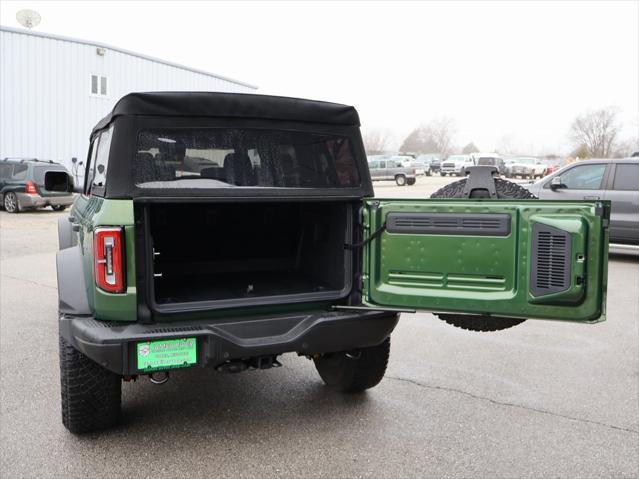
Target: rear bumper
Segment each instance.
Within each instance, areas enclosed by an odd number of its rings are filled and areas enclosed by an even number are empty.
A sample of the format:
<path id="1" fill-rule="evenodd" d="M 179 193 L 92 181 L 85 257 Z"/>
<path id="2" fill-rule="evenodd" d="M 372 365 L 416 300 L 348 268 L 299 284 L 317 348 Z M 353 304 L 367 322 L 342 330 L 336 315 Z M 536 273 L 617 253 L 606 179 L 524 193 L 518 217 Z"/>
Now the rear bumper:
<path id="1" fill-rule="evenodd" d="M 398 314 L 394 313 L 371 311 L 340 312 L 315 311 L 285 315 L 194 321 L 184 321 L 151 324 L 107 322 L 88 317 L 73 317 L 65 315 L 60 316 L 60 333 L 64 339 L 97 363 L 118 374 L 131 375 L 138 373 L 135 346 L 139 342 L 190 337 L 197 338 L 197 366 L 215 366 L 234 359 L 295 352 L 306 354 L 321 353 L 348 350 L 379 344 L 391 334 L 398 321 Z"/>
<path id="2" fill-rule="evenodd" d="M 22 208 L 34 208 L 50 206 L 68 206 L 72 204 L 74 200 L 73 195 L 51 196 L 44 197 L 36 194 L 17 193 L 17 198 L 21 209 Z"/>

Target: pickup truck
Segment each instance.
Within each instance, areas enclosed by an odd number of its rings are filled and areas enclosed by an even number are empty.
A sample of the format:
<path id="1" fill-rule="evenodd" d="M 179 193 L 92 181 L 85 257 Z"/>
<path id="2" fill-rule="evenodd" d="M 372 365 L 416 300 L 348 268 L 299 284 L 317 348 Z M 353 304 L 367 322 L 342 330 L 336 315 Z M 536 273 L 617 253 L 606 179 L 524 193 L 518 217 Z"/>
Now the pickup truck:
<path id="1" fill-rule="evenodd" d="M 448 175 L 465 176 L 468 168 L 476 165 L 474 158 L 470 155 L 451 155 L 441 162 L 440 175 L 444 176 Z"/>
<path id="2" fill-rule="evenodd" d="M 372 181 L 395 181 L 398 186 L 413 185 L 416 183 L 417 169 L 410 166 L 403 166 L 402 162 L 396 159 L 382 159 L 378 160 L 369 161 L 368 166 Z"/>

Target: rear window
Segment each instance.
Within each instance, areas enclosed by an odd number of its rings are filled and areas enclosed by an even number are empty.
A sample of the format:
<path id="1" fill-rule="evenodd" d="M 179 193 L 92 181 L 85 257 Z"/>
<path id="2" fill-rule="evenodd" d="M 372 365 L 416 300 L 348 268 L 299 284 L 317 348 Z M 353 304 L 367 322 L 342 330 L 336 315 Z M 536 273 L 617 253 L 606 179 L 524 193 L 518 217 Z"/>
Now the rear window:
<path id="1" fill-rule="evenodd" d="M 51 171 L 67 171 L 64 167 L 60 165 L 50 165 L 48 166 L 36 166 L 34 169 L 34 180 L 36 184 L 40 185 L 44 185 L 44 177 L 46 172 Z"/>
<path id="2" fill-rule="evenodd" d="M 217 188 L 240 187 L 327 188 L 360 186 L 361 181 L 351 143 L 348 137 L 319 133 L 291 131 L 247 129 L 211 129 L 182 128 L 143 131 L 139 134 L 136 157 L 134 163 L 134 176 L 136 185 L 143 188 Z"/>
<path id="3" fill-rule="evenodd" d="M 483 157 L 478 159 L 478 165 L 486 165 L 491 166 L 496 165 L 497 161 L 495 158 L 485 157 Z"/>
<path id="4" fill-rule="evenodd" d="M 639 163 L 637 164 L 617 164 L 615 174 L 613 185 L 613 190 L 632 190 L 636 191 L 639 190 Z"/>
<path id="5" fill-rule="evenodd" d="M 12 178 L 15 179 L 22 180 L 20 179 L 25 179 L 27 175 L 28 165 L 26 164 L 15 164 L 14 166 Z"/>

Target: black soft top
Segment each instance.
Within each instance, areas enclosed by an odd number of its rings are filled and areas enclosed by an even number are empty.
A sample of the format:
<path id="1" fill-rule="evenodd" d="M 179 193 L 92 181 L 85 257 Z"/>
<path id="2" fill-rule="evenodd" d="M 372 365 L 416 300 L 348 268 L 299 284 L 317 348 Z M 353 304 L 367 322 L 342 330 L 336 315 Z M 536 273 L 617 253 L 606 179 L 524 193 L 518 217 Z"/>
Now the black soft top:
<path id="1" fill-rule="evenodd" d="M 92 134 L 104 128 L 119 116 L 137 116 L 141 115 L 185 117 L 222 117 L 279 120 L 354 126 L 360 126 L 359 117 L 355 107 L 334 103 L 286 97 L 250 94 L 211 92 L 149 92 L 145 93 L 131 93 L 121 98 L 115 105 L 112 111 L 94 127 Z"/>

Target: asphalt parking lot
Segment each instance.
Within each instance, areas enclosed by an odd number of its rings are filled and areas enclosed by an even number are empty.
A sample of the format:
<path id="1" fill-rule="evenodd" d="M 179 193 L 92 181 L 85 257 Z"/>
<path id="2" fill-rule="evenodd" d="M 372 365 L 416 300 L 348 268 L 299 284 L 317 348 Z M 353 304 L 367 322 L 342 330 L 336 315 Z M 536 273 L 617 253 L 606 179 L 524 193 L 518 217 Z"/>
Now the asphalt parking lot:
<path id="1" fill-rule="evenodd" d="M 404 314 L 393 336 L 388 374 L 379 386 L 360 396 L 344 396 L 325 389 L 311 362 L 291 354 L 282 357 L 283 368 L 226 376 L 204 368 L 176 372 L 167 384 L 155 387 L 145 379 L 123 385 L 124 424 L 106 433 L 77 437 L 65 431 L 60 420 L 57 345 L 55 254 L 57 247 L 56 223 L 60 214 L 46 210 L 16 215 L 0 212 L 0 465 L 1 477 L 539 477 L 639 477 L 639 257 L 610 256 L 607 321 L 593 326 L 531 320 L 510 330 L 494 333 L 471 333 L 451 327 L 429 314 Z M 420 178 L 416 186 L 400 188 L 389 182 L 375 185 L 379 197 L 427 197 L 451 178 Z"/>

